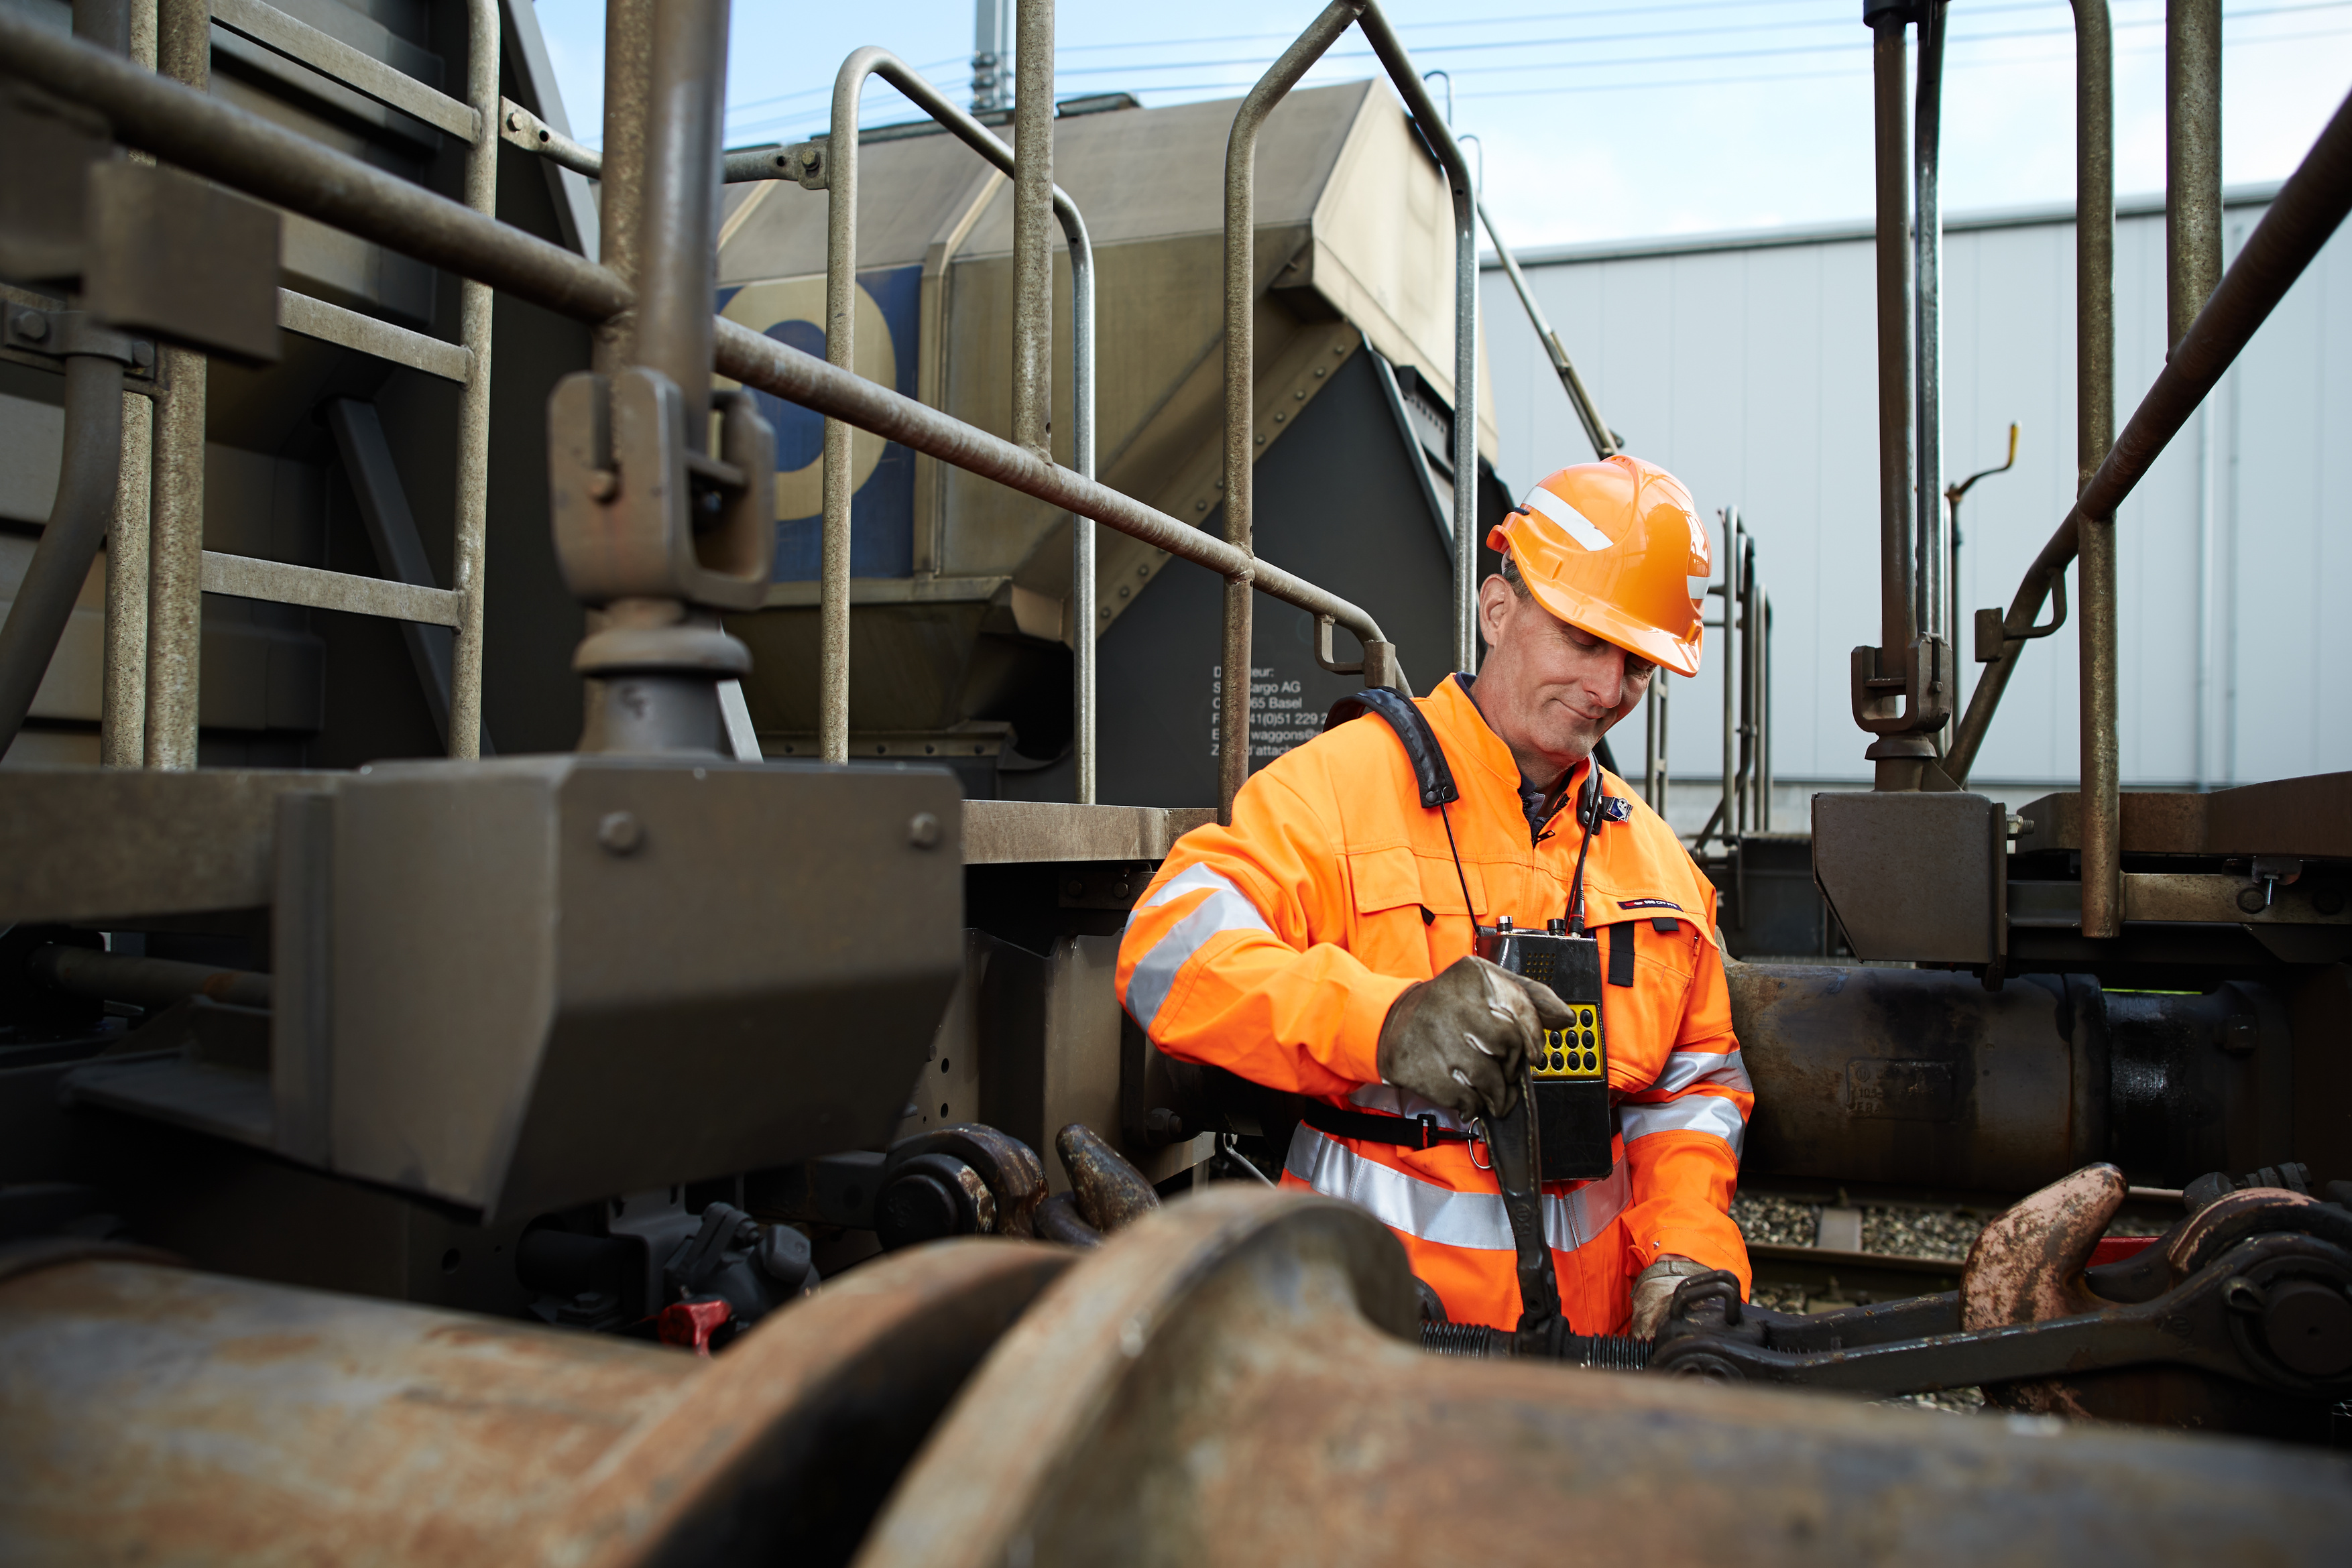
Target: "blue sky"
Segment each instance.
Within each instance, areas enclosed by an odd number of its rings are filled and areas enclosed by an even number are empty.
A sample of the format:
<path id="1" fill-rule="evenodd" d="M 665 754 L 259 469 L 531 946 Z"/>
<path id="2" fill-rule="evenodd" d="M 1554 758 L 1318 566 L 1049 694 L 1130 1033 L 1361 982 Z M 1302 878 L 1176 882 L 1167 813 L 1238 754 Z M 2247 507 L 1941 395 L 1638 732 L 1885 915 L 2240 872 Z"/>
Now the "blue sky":
<path id="1" fill-rule="evenodd" d="M 1452 73 L 1454 127 L 1482 143 L 1489 208 L 1515 246 L 1863 219 L 1871 212 L 1869 41 L 1857 0 L 1690 0 L 1675 5 L 1612 0 L 1391 0 L 1388 12 L 1422 67 Z M 1951 213 L 2070 201 L 2073 183 L 2072 10 L 2052 0 L 1962 0 L 1952 6 L 1945 116 L 1945 206 Z M 729 80 L 729 142 L 792 141 L 824 127 L 833 72 L 853 47 L 887 46 L 961 99 L 968 96 L 973 11 L 970 0 L 880 0 L 828 7 L 736 0 Z M 1062 0 L 1057 11 L 1057 96 L 1127 89 L 1149 106 L 1238 96 L 1320 7 L 1307 0 L 1198 0 L 1175 7 Z M 2284 178 L 2352 86 L 2352 0 L 2225 0 L 2224 178 L 2233 186 Z M 2116 0 L 2117 189 L 2126 195 L 2160 190 L 2163 172 L 2162 0 Z M 592 144 L 600 138 L 602 0 L 536 0 L 574 130 Z M 1377 74 L 1360 35 L 1349 34 L 1307 79 L 1313 84 Z M 879 82 L 866 90 L 866 124 L 909 118 L 907 102 Z"/>

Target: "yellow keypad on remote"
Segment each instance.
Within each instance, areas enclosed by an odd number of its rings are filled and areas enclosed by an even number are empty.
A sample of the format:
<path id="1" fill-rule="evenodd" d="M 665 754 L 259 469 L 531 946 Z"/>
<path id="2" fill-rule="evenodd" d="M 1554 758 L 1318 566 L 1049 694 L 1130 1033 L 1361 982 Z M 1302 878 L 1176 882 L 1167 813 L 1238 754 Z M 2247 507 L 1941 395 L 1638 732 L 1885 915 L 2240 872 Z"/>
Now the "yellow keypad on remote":
<path id="1" fill-rule="evenodd" d="M 1592 1005 L 1579 1005 L 1572 1008 L 1575 1017 L 1572 1027 L 1545 1030 L 1544 1048 L 1535 1065 L 1535 1076 L 1544 1080 L 1597 1080 L 1605 1077 L 1605 1056 L 1601 1042 L 1600 1011 Z"/>

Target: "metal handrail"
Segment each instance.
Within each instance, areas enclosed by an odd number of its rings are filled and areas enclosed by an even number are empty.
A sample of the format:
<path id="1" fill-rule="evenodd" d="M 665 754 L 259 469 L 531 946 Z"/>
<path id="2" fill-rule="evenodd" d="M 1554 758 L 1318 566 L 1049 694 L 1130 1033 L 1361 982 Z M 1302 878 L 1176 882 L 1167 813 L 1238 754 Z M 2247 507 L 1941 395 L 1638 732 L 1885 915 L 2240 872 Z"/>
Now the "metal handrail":
<path id="1" fill-rule="evenodd" d="M 828 195 L 826 361 L 853 371 L 856 185 L 858 175 L 857 105 L 866 79 L 877 75 L 1007 177 L 1015 172 L 1015 152 L 892 52 L 870 46 L 851 53 L 837 73 L 824 167 Z M 824 560 L 821 592 L 820 744 L 825 761 L 847 760 L 850 588 L 849 448 L 845 430 L 836 465 L 835 431 L 843 422 L 828 421 L 824 473 Z M 1072 273 L 1074 464 L 1082 477 L 1094 478 L 1096 459 L 1096 273 L 1089 235 L 1075 200 L 1055 185 L 1052 204 L 1068 245 Z M 1074 517 L 1071 637 L 1074 654 L 1076 793 L 1080 803 L 1093 803 L 1096 779 L 1095 698 L 1097 664 L 1093 519 Z"/>
<path id="2" fill-rule="evenodd" d="M 1228 141 L 1224 224 L 1224 484 L 1223 506 L 1226 541 L 1246 557 L 1252 552 L 1255 353 L 1254 169 L 1256 136 L 1271 111 L 1350 25 L 1360 26 L 1448 178 L 1455 214 L 1456 244 L 1454 450 L 1454 663 L 1464 673 L 1475 672 L 1477 640 L 1475 622 L 1477 480 L 1476 423 L 1476 200 L 1469 166 L 1412 61 L 1376 0 L 1332 0 L 1257 81 L 1237 108 Z M 1233 802 L 1248 773 L 1251 602 L 1239 580 L 1230 578 L 1224 603 L 1221 663 L 1220 820 L 1229 821 Z M 1368 685 L 1399 682 L 1393 650 L 1366 646 L 1362 667 Z"/>
<path id="3" fill-rule="evenodd" d="M 173 81 L 164 80 L 0 9 L 0 71 L 34 78 L 54 93 L 79 99 L 106 115 L 119 141 L 147 151 L 164 150 L 184 169 L 586 323 L 600 324 L 632 308 L 635 298 L 626 284 L 598 264 Z M 847 371 L 720 319 L 715 323 L 715 371 L 1080 515 L 1256 589 L 1349 632 L 1367 645 L 1388 642 L 1370 612 L 1279 568 L 1253 559 L 1188 524 Z"/>

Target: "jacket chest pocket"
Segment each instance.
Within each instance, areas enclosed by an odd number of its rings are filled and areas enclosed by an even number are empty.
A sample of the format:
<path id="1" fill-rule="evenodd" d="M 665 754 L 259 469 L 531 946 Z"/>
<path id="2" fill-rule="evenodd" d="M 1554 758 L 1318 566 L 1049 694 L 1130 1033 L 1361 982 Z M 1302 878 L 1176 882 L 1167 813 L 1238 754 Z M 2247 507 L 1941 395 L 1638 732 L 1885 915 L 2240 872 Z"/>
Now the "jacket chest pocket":
<path id="1" fill-rule="evenodd" d="M 1347 853 L 1346 857 L 1355 930 L 1349 946 L 1369 966 L 1381 973 L 1423 977 L 1470 947 L 1469 908 L 1450 860 L 1440 868 L 1430 866 L 1408 846 L 1400 845 Z"/>

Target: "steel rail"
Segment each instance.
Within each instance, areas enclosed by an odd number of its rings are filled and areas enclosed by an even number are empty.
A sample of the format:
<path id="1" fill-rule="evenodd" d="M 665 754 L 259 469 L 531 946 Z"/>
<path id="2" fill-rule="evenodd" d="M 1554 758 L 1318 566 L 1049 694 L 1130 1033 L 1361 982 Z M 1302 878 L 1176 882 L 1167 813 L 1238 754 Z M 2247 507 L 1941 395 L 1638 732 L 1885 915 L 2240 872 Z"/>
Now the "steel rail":
<path id="1" fill-rule="evenodd" d="M 73 353 L 65 360 L 64 455 L 49 517 L 0 629 L 0 754 L 13 744 L 34 703 L 114 515 L 121 463 L 123 364 L 117 360 L 93 353 Z"/>
<path id="2" fill-rule="evenodd" d="M 1504 242 L 1491 216 L 1484 206 L 1482 192 L 1476 199 L 1477 214 L 1494 245 L 1502 269 L 1513 286 L 1595 452 L 1596 459 L 1603 460 L 1622 450 L 1622 444 L 1602 417 L 1559 337 L 1536 299 L 1511 250 Z"/>
<path id="3" fill-rule="evenodd" d="M 1251 88 L 1237 108 L 1229 132 L 1224 172 L 1223 327 L 1223 534 L 1226 542 L 1246 558 L 1254 554 L 1255 314 L 1256 298 L 1255 234 L 1255 162 L 1258 136 L 1267 117 L 1324 53 L 1364 12 L 1364 0 L 1332 0 Z M 1249 774 L 1251 757 L 1253 601 L 1247 580 L 1229 578 L 1223 596 L 1219 695 L 1219 821 L 1230 824 L 1234 800 Z"/>
<path id="4" fill-rule="evenodd" d="M 2352 210 L 2352 95 L 2348 95 L 2272 204 L 2065 517 L 2028 570 L 2003 621 L 2004 648 L 1975 690 L 1947 763 L 1956 780 L 1965 780 L 2031 626 L 2051 588 L 2077 553 L 2080 525 L 2085 517 L 2109 519 Z"/>
<path id="5" fill-rule="evenodd" d="M 824 162 L 828 193 L 827 361 L 853 371 L 858 169 L 857 104 L 866 79 L 878 76 L 1008 178 L 1016 173 L 1016 152 L 892 52 L 870 46 L 853 52 L 836 73 L 833 129 Z M 832 501 L 827 499 L 821 592 L 820 744 L 825 760 L 846 760 L 850 597 L 846 444 L 845 439 L 838 573 L 835 570 L 835 520 Z M 1052 209 L 1065 234 L 1072 273 L 1073 359 L 1073 455 L 1076 471 L 1091 480 L 1096 465 L 1096 271 L 1088 230 L 1075 201 L 1057 185 L 1051 188 Z M 1076 796 L 1080 803 L 1094 803 L 1097 769 L 1095 711 L 1097 680 L 1095 545 L 1090 517 L 1073 516 L 1073 590 L 1068 623 L 1073 653 Z M 828 455 L 825 496 L 835 495 Z M 843 352 L 833 352 L 837 329 Z"/>
<path id="6" fill-rule="evenodd" d="M 635 297 L 625 283 L 597 264 L 174 82 L 163 80 L 51 33 L 0 6 L 0 72 L 40 79 L 50 91 L 80 99 L 108 117 L 119 141 L 148 150 L 166 148 L 178 166 L 447 270 L 459 272 L 572 319 L 597 326 L 633 309 Z M 1345 628 L 1367 645 L 1367 683 L 1405 686 L 1391 644 L 1370 612 L 1276 566 L 1249 559 L 1190 525 L 898 393 L 721 319 L 715 326 L 715 370 L 723 374 L 1085 517 L 1227 577 L 1242 576 L 1264 592 Z"/>

